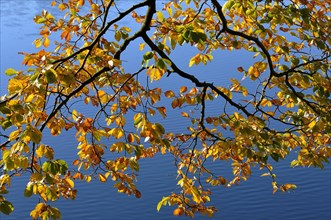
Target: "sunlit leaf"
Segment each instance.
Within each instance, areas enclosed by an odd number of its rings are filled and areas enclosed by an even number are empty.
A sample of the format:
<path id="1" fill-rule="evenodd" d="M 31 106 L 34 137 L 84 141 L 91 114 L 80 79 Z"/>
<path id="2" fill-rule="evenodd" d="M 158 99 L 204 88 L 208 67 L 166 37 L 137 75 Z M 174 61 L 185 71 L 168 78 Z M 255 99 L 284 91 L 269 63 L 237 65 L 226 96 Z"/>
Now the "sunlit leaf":
<path id="1" fill-rule="evenodd" d="M 48 37 L 47 36 L 44 40 L 43 44 L 45 48 L 46 46 L 46 48 L 50 45 L 50 41 Z"/>
<path id="2" fill-rule="evenodd" d="M 9 69 L 6 69 L 4 73 L 8 76 L 9 76 L 15 75 L 19 72 L 17 71 L 12 68 L 7 68 Z"/>
<path id="3" fill-rule="evenodd" d="M 102 182 L 106 182 L 107 180 L 107 178 L 102 174 L 98 174 L 99 180 Z"/>

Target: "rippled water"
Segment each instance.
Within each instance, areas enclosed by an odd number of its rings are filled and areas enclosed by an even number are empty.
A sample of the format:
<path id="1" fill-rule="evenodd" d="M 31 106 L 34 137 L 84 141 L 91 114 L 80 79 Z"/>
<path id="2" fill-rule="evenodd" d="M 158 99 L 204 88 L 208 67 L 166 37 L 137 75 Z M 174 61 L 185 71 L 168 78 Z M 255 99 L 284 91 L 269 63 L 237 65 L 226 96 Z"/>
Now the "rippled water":
<path id="1" fill-rule="evenodd" d="M 290 158 L 283 161 L 274 166 L 278 177 L 283 182 L 292 182 L 297 184 L 298 188 L 295 192 L 272 195 L 270 179 L 265 177 L 260 177 L 261 172 L 256 169 L 250 179 L 238 186 L 228 189 L 220 188 L 214 190 L 213 203 L 219 210 L 214 219 L 233 220 L 247 219 L 262 220 L 304 220 L 308 219 L 329 220 L 331 216 L 330 211 L 330 178 L 331 174 L 329 165 L 323 170 L 308 168 L 289 168 Z M 94 181 L 88 184 L 75 182 L 79 192 L 75 201 L 69 201 L 61 200 L 55 204 L 61 211 L 64 219 L 94 219 L 98 220 L 109 219 L 121 220 L 140 219 L 150 220 L 155 219 L 165 220 L 176 219 L 172 214 L 172 208 L 165 207 L 157 214 L 156 205 L 161 198 L 176 189 L 176 174 L 171 156 L 157 157 L 141 161 L 141 170 L 139 177 L 138 186 L 142 193 L 142 198 L 138 199 L 117 193 L 112 187 L 111 183 L 101 183 Z M 1 55 L 0 62 L 1 72 L 10 67 L 18 69 L 25 68 L 20 65 L 22 58 L 17 52 L 22 51 L 31 52 L 35 50 L 32 41 L 37 37 L 38 27 L 33 24 L 32 17 L 45 8 L 49 8 L 50 0 L 1 0 L 1 26 L 0 30 L 1 40 Z M 9 216 L 0 215 L 0 220 L 7 219 L 29 219 L 28 214 L 37 201 L 37 197 L 24 198 L 23 191 L 26 180 L 20 178 L 14 179 L 7 198 L 14 204 L 16 210 Z M 48 137 L 47 141 L 51 142 L 55 149 L 57 157 L 71 159 L 76 150 L 73 136 L 67 134 L 57 138 Z M 224 69 L 231 67 L 233 62 L 238 60 L 237 54 L 229 54 L 216 65 L 210 67 L 210 73 L 214 73 L 213 78 L 216 82 L 221 82 L 224 78 L 217 72 L 220 65 Z M 165 127 L 179 131 L 182 127 L 175 115 L 170 115 L 170 120 L 165 123 Z M 186 82 L 169 77 L 161 86 L 170 85 L 179 86 Z M 228 164 L 213 164 L 215 169 L 229 173 Z M 1 73 L 1 91 L 0 95 L 4 95 L 7 77 Z M 216 111 L 220 106 L 211 106 L 211 111 Z M 194 219 L 208 219 L 198 215 Z M 182 53 L 176 58 L 181 60 Z"/>

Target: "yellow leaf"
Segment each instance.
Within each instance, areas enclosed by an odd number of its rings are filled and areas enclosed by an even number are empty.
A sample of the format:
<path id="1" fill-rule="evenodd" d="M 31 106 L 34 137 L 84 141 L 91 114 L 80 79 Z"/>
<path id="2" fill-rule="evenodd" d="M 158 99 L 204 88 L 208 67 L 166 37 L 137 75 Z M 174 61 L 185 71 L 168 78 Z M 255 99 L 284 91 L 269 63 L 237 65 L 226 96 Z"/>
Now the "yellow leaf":
<path id="1" fill-rule="evenodd" d="M 67 56 L 71 55 L 73 52 L 72 48 L 67 48 L 66 51 Z"/>
<path id="2" fill-rule="evenodd" d="M 31 102 L 32 102 L 32 100 L 37 96 L 34 94 L 30 94 L 26 99 L 25 101 L 26 103 Z"/>
<path id="3" fill-rule="evenodd" d="M 9 140 L 12 141 L 16 139 L 20 133 L 20 131 L 18 130 L 14 130 L 16 131 L 11 132 L 9 136 Z"/>
<path id="4" fill-rule="evenodd" d="M 116 103 L 114 103 L 110 108 L 110 109 L 112 113 L 116 112 L 118 108 L 118 104 Z"/>
<path id="5" fill-rule="evenodd" d="M 257 65 L 257 67 L 260 72 L 264 72 L 266 69 L 268 65 L 266 64 L 268 63 L 263 62 L 259 62 Z"/>
<path id="6" fill-rule="evenodd" d="M 192 57 L 189 62 L 189 67 L 193 66 L 194 63 L 195 65 L 195 57 Z"/>
<path id="7" fill-rule="evenodd" d="M 164 74 L 164 70 L 162 70 L 158 68 L 154 67 L 150 67 L 147 71 L 147 76 L 148 74 L 153 82 L 153 80 L 155 81 L 159 80 Z"/>
<path id="8" fill-rule="evenodd" d="M 93 4 L 91 5 L 92 11 L 97 12 L 99 11 L 99 6 L 97 4 Z"/>
<path id="9" fill-rule="evenodd" d="M 288 183 L 283 185 L 288 191 L 288 189 L 292 189 L 292 190 L 297 188 L 298 187 L 294 184 L 290 184 Z"/>
<path id="10" fill-rule="evenodd" d="M 108 178 L 111 173 L 112 172 L 106 172 L 105 175 L 106 178 Z"/>
<path id="11" fill-rule="evenodd" d="M 30 140 L 33 140 L 31 141 L 37 144 L 41 141 L 42 137 L 42 134 L 40 130 L 36 128 L 32 127 L 31 127 L 27 129 L 26 137 L 30 138 Z"/>
<path id="12" fill-rule="evenodd" d="M 43 40 L 39 38 L 37 39 L 33 42 L 36 48 L 37 48 L 41 47 L 43 43 L 42 41 Z"/>
<path id="13" fill-rule="evenodd" d="M 122 129 L 118 128 L 114 128 L 112 129 L 111 129 L 108 133 L 113 136 L 117 139 L 121 139 L 119 138 L 123 137 L 124 133 Z"/>
<path id="14" fill-rule="evenodd" d="M 127 32 L 131 32 L 131 29 L 130 28 L 125 26 L 126 27 L 123 27 L 119 30 Z"/>
<path id="15" fill-rule="evenodd" d="M 196 202 L 198 204 L 202 202 L 202 199 L 200 193 L 196 187 L 191 187 L 192 198 L 194 202 Z"/>
<path id="16" fill-rule="evenodd" d="M 37 212 L 41 212 L 42 208 L 43 209 L 45 205 L 44 203 L 40 203 L 36 205 L 35 209 Z"/>
<path id="17" fill-rule="evenodd" d="M 34 219 L 37 219 L 44 208 L 45 204 L 43 203 L 38 203 L 35 207 L 35 209 L 30 212 L 30 216 Z"/>
<path id="18" fill-rule="evenodd" d="M 106 92 L 102 90 L 98 90 L 98 92 L 97 93 L 99 98 L 101 102 L 101 104 L 104 104 L 108 102 L 108 97 Z"/>
<path id="19" fill-rule="evenodd" d="M 115 66 L 116 67 L 120 67 L 120 66 L 122 63 L 122 61 L 117 59 L 112 59 L 114 67 Z"/>
<path id="20" fill-rule="evenodd" d="M 169 197 L 163 197 L 161 201 L 158 203 L 157 208 L 158 213 L 159 211 L 161 208 L 161 207 L 166 205 L 169 200 Z"/>
<path id="21" fill-rule="evenodd" d="M 67 177 L 66 179 L 65 177 L 65 180 L 69 185 L 72 189 L 74 187 L 74 183 L 71 179 Z"/>
<path id="22" fill-rule="evenodd" d="M 157 19 L 158 17 L 159 21 L 163 22 L 165 20 L 164 17 L 163 13 L 161 11 L 157 11 L 156 13 L 157 15 Z"/>
<path id="23" fill-rule="evenodd" d="M 260 76 L 260 72 L 255 66 L 251 66 L 248 70 L 248 75 L 250 75 L 252 79 L 255 79 L 259 77 Z"/>
<path id="24" fill-rule="evenodd" d="M 45 152 L 45 145 L 41 144 L 43 145 L 38 146 L 38 149 L 37 147 L 36 153 L 37 157 L 41 158 L 41 156 L 42 158 Z"/>
<path id="25" fill-rule="evenodd" d="M 126 124 L 126 120 L 125 117 L 121 116 L 122 117 L 117 117 L 115 120 L 116 124 L 119 126 L 124 126 Z"/>
<path id="26" fill-rule="evenodd" d="M 308 125 L 308 128 L 311 129 L 314 127 L 317 122 L 315 120 L 311 121 Z"/>
<path id="27" fill-rule="evenodd" d="M 145 45 L 145 43 L 141 43 L 139 46 L 139 50 L 142 51 L 144 49 Z"/>
<path id="28" fill-rule="evenodd" d="M 301 149 L 300 152 L 300 154 L 304 155 L 308 155 L 309 153 L 308 149 Z"/>
<path id="29" fill-rule="evenodd" d="M 264 106 L 269 102 L 265 97 L 261 102 L 260 105 L 263 106 Z"/>
<path id="30" fill-rule="evenodd" d="M 72 112 L 72 116 L 73 120 L 77 122 L 78 114 L 76 110 L 74 109 Z"/>

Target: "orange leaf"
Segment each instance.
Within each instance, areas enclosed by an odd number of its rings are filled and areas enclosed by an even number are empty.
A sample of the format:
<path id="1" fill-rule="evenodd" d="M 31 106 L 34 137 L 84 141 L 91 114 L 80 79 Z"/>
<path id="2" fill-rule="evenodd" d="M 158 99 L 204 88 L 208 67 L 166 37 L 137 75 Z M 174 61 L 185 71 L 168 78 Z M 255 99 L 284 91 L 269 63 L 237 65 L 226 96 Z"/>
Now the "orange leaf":
<path id="1" fill-rule="evenodd" d="M 101 181 L 102 182 L 106 182 L 107 180 L 107 178 L 102 174 L 98 174 L 100 182 Z"/>
<path id="2" fill-rule="evenodd" d="M 71 163 L 75 166 L 77 166 L 78 165 L 80 161 L 77 159 L 75 160 Z"/>
<path id="3" fill-rule="evenodd" d="M 174 92 L 170 90 L 169 90 L 164 93 L 167 98 L 171 98 L 175 96 Z"/>
<path id="4" fill-rule="evenodd" d="M 135 190 L 134 193 L 136 197 L 137 198 L 141 198 L 141 192 L 137 190 Z"/>
<path id="5" fill-rule="evenodd" d="M 131 134 L 128 134 L 127 138 L 129 143 L 133 143 L 134 142 L 134 138 L 133 134 L 129 133 Z"/>
<path id="6" fill-rule="evenodd" d="M 83 6 L 85 2 L 85 0 L 79 0 L 78 3 L 80 6 Z"/>
<path id="7" fill-rule="evenodd" d="M 179 106 L 179 100 L 178 99 L 174 99 L 171 104 L 172 108 L 175 108 Z"/>
<path id="8" fill-rule="evenodd" d="M 158 107 L 157 109 L 164 119 L 166 116 L 166 108 L 164 107 Z"/>
<path id="9" fill-rule="evenodd" d="M 181 113 L 183 117 L 189 117 L 189 116 L 187 112 L 183 112 Z"/>
<path id="10" fill-rule="evenodd" d="M 178 208 L 173 211 L 173 215 L 178 216 L 182 215 L 184 212 L 185 211 L 181 208 Z"/>
<path id="11" fill-rule="evenodd" d="M 243 72 L 244 71 L 243 67 L 239 67 L 237 69 L 239 72 Z"/>
<path id="12" fill-rule="evenodd" d="M 66 9 L 66 5 L 64 4 L 59 4 L 58 8 L 60 8 L 58 9 L 62 11 Z"/>
<path id="13" fill-rule="evenodd" d="M 50 41 L 48 37 L 47 36 L 44 40 L 44 44 L 43 42 L 44 47 L 46 47 L 46 48 L 50 45 Z"/>
<path id="14" fill-rule="evenodd" d="M 187 91 L 187 87 L 186 86 L 182 86 L 180 89 L 180 93 L 183 93 Z"/>

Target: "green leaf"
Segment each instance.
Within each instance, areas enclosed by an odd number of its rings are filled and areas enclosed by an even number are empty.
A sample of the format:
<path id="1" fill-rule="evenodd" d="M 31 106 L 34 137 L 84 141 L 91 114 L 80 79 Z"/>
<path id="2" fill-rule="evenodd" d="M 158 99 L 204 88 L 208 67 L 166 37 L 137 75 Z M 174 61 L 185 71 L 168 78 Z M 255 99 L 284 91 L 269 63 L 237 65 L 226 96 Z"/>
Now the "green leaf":
<path id="1" fill-rule="evenodd" d="M 4 130 L 5 130 L 10 127 L 12 126 L 12 121 L 11 123 L 10 118 L 6 118 L 3 122 L 2 120 L 1 126 L 3 129 Z"/>
<path id="2" fill-rule="evenodd" d="M 182 35 L 185 40 L 188 41 L 191 39 L 189 37 L 191 32 L 190 30 L 186 30 L 183 35 Z"/>
<path id="3" fill-rule="evenodd" d="M 52 162 L 51 162 L 49 167 L 50 169 L 48 170 L 52 173 L 50 174 L 57 175 L 55 174 L 59 173 L 60 167 L 59 165 Z"/>
<path id="4" fill-rule="evenodd" d="M 129 160 L 129 164 L 131 168 L 132 169 L 136 171 L 139 171 L 139 165 L 137 161 L 135 160 L 137 159 L 133 159 L 133 158 Z"/>
<path id="5" fill-rule="evenodd" d="M 8 108 L 4 106 L 0 106 L 0 112 L 4 114 L 10 114 L 11 112 L 12 111 Z"/>
<path id="6" fill-rule="evenodd" d="M 45 179 L 47 184 L 51 184 L 55 183 L 55 179 L 51 176 L 52 175 L 46 174 L 46 178 Z"/>
<path id="7" fill-rule="evenodd" d="M 1 202 L 0 203 L 0 212 L 1 212 L 6 215 L 8 215 L 12 212 L 14 211 L 14 207 L 13 207 L 12 203 L 11 203 L 8 201 L 3 201 Z"/>
<path id="8" fill-rule="evenodd" d="M 148 60 L 154 57 L 152 56 L 154 55 L 153 52 L 149 51 L 147 52 L 143 55 L 144 60 Z"/>
<path id="9" fill-rule="evenodd" d="M 4 73 L 8 76 L 9 76 L 15 75 L 19 72 L 17 71 L 16 70 L 12 68 L 8 68 L 7 71 L 6 69 Z"/>
<path id="10" fill-rule="evenodd" d="M 33 142 L 37 144 L 40 143 L 41 139 L 42 139 L 42 135 L 41 131 L 35 128 L 32 128 L 30 132 L 29 131 L 29 135 L 32 141 Z"/>
<path id="11" fill-rule="evenodd" d="M 269 155 L 277 162 L 279 161 L 280 155 L 276 154 L 277 153 L 273 153 Z"/>
<path id="12" fill-rule="evenodd" d="M 42 166 L 42 170 L 45 172 L 48 172 L 50 168 L 51 162 L 49 161 L 45 161 L 47 162 L 44 162 Z"/>
<path id="13" fill-rule="evenodd" d="M 224 10 L 225 9 L 230 10 L 235 3 L 234 2 L 234 1 L 229 0 L 225 2 L 222 8 Z"/>
<path id="14" fill-rule="evenodd" d="M 176 40 L 175 40 L 171 38 L 170 41 L 172 50 L 173 49 L 175 49 L 177 43 Z"/>
<path id="15" fill-rule="evenodd" d="M 156 67 L 157 67 L 164 70 L 166 69 L 166 66 L 163 60 L 164 59 L 158 59 L 156 63 Z"/>
<path id="16" fill-rule="evenodd" d="M 200 39 L 198 34 L 197 33 L 192 31 L 191 33 L 190 31 L 190 35 L 191 41 L 192 39 L 195 43 L 199 43 L 199 39 Z"/>
<path id="17" fill-rule="evenodd" d="M 51 215 L 52 218 L 55 219 L 60 219 L 61 217 L 61 213 L 58 208 L 54 207 L 50 207 Z"/>
<path id="18" fill-rule="evenodd" d="M 60 172 L 61 174 L 65 174 L 68 169 L 68 163 L 67 165 L 66 161 L 62 160 L 56 160 L 56 161 L 60 166 Z"/>
<path id="19" fill-rule="evenodd" d="M 31 197 L 33 193 L 33 185 L 28 185 L 25 190 L 24 192 L 24 196 L 27 197 Z"/>
<path id="20" fill-rule="evenodd" d="M 121 39 L 121 32 L 120 31 L 116 31 L 115 34 L 115 39 L 118 41 L 122 40 Z"/>
<path id="21" fill-rule="evenodd" d="M 157 129 L 157 130 L 160 134 L 164 134 L 165 132 L 165 130 L 163 126 L 159 123 L 155 123 L 155 125 Z"/>
<path id="22" fill-rule="evenodd" d="M 55 70 L 53 69 L 49 69 L 51 70 L 47 70 L 45 74 L 47 83 L 55 83 L 57 80 L 57 75 Z"/>

